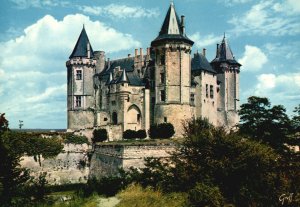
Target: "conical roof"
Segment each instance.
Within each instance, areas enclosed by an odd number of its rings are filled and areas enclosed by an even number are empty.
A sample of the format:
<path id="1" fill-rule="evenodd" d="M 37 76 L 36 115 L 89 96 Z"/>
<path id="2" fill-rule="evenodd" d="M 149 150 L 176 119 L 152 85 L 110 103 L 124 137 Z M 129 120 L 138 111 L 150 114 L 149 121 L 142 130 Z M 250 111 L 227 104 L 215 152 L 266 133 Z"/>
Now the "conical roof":
<path id="1" fill-rule="evenodd" d="M 216 58 L 212 61 L 212 63 L 219 62 L 228 62 L 233 64 L 237 64 L 240 65 L 235 59 L 235 58 L 227 40 L 224 33 L 224 35 L 223 40 L 222 40 L 220 45 L 217 48 L 216 54 Z"/>
<path id="2" fill-rule="evenodd" d="M 85 29 L 83 25 L 83 28 L 75 46 L 72 53 L 69 58 L 78 57 L 88 57 L 88 50 L 90 50 L 90 58 L 92 58 L 94 57 L 94 53 Z"/>
<path id="3" fill-rule="evenodd" d="M 188 38 L 184 32 L 184 27 L 183 22 L 181 22 L 176 12 L 173 2 L 172 1 L 168 10 L 164 20 L 160 31 L 158 37 L 154 40 L 152 41 L 151 45 L 155 45 L 155 44 L 165 40 L 177 40 L 186 42 L 192 45 L 193 45 L 194 42 Z"/>

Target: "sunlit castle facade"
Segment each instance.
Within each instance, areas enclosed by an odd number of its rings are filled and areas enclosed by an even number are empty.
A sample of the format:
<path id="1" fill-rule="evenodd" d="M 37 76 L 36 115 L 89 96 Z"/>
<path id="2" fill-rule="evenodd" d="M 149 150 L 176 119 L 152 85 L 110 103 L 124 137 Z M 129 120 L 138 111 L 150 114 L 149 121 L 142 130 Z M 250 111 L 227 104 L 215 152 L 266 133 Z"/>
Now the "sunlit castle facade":
<path id="1" fill-rule="evenodd" d="M 129 55 L 121 59 L 111 60 L 105 56 L 105 51 L 94 51 L 89 41 L 85 28 L 83 28 L 74 49 L 67 62 L 68 86 L 67 95 L 68 130 L 74 130 L 100 128 L 106 128 L 115 139 L 121 139 L 123 131 L 128 129 L 135 130 L 143 129 L 148 130 L 151 124 L 169 122 L 175 126 L 176 136 L 182 136 L 182 121 L 191 118 L 204 117 L 217 126 L 233 127 L 239 120 L 238 112 L 239 106 L 239 79 L 240 65 L 235 59 L 225 36 L 216 49 L 216 56 L 210 63 L 206 58 L 205 51 L 191 55 L 192 47 L 194 42 L 185 35 L 185 17 L 177 15 L 174 5 L 171 3 L 158 36 L 151 42 L 151 46 L 145 50 L 141 49 L 136 49 L 133 56 Z"/>

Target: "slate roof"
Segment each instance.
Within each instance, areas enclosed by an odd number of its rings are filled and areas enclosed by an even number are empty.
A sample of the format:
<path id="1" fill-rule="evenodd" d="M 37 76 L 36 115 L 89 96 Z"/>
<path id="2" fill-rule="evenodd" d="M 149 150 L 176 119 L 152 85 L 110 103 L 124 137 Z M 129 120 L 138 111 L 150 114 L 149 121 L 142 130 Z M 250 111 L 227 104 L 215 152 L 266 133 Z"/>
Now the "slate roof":
<path id="1" fill-rule="evenodd" d="M 227 62 L 231 64 L 242 65 L 236 61 L 233 54 L 228 42 L 224 34 L 224 37 L 219 47 L 217 48 L 216 57 L 212 62 L 213 63 L 223 62 Z"/>
<path id="2" fill-rule="evenodd" d="M 197 52 L 197 53 L 194 54 L 194 56 L 191 61 L 191 68 L 192 72 L 195 71 L 202 71 L 202 70 L 215 74 L 217 73 L 211 66 L 210 64 L 204 55 Z"/>
<path id="3" fill-rule="evenodd" d="M 111 72 L 112 72 L 114 68 L 119 67 L 123 70 L 125 69 L 126 73 L 126 75 L 125 73 L 129 85 L 136 86 L 143 86 L 144 84 L 142 80 L 136 73 L 134 70 L 134 57 L 126 57 L 128 58 L 119 59 L 110 61 L 110 66 L 107 65 L 105 69 L 100 74 L 100 76 L 103 76 L 104 80 L 107 79 L 106 85 L 107 84 L 114 84 L 124 82 L 122 79 L 123 72 L 122 71 L 122 75 L 116 79 L 111 81 L 110 83 L 109 78 Z"/>
<path id="4" fill-rule="evenodd" d="M 91 51 L 90 57 L 92 58 L 94 57 L 94 53 L 85 29 L 84 26 L 83 28 L 78 39 L 76 44 L 73 50 L 73 51 L 69 57 L 70 59 L 74 57 L 88 57 L 87 50 L 87 46 L 89 43 L 90 47 L 90 53 Z"/>
<path id="5" fill-rule="evenodd" d="M 187 37 L 182 28 L 181 22 L 177 14 L 173 3 L 171 3 L 165 18 L 158 36 L 157 35 L 156 39 L 151 42 L 151 46 L 166 40 L 168 41 L 172 40 L 179 41 L 183 41 L 193 45 L 194 42 Z"/>

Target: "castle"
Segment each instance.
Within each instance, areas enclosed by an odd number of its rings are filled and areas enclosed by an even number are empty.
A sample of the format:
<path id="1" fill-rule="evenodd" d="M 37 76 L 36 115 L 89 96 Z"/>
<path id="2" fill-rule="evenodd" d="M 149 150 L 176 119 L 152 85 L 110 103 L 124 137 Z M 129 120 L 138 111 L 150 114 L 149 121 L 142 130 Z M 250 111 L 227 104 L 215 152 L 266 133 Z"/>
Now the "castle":
<path id="1" fill-rule="evenodd" d="M 191 53 L 194 42 L 188 38 L 185 32 L 185 17 L 177 15 L 174 5 L 171 3 L 158 35 L 151 43 L 151 47 L 147 49 L 145 55 L 143 49 L 135 49 L 135 54 L 121 59 L 111 60 L 105 57 L 105 51 L 94 51 L 90 43 L 84 26 L 73 51 L 66 63 L 67 69 L 67 109 L 68 129 L 72 130 L 102 128 L 106 128 L 114 139 L 122 139 L 122 132 L 128 129 L 135 130 L 143 129 L 148 130 L 151 124 L 166 122 L 173 123 L 177 137 L 182 135 L 182 121 L 190 118 L 205 117 L 216 126 L 233 127 L 239 120 L 238 112 L 239 106 L 239 74 L 241 65 L 236 61 L 225 37 L 216 47 L 216 56 L 210 63 L 206 57 L 204 48 L 202 53 L 197 52 L 193 56 Z"/>

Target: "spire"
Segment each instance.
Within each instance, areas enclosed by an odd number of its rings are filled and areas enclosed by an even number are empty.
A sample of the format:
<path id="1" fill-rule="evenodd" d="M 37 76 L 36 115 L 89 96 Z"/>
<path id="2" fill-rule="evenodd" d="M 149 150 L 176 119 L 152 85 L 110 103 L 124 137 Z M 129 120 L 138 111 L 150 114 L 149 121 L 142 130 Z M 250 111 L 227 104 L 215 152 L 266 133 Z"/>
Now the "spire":
<path id="1" fill-rule="evenodd" d="M 173 1 L 171 1 L 170 5 L 164 20 L 158 36 L 150 45 L 155 44 L 161 41 L 168 40 L 178 40 L 183 41 L 192 45 L 193 45 L 194 42 L 192 41 L 186 36 L 185 31 L 185 27 L 184 16 L 180 17 L 182 18 L 180 19 L 176 12 L 175 7 Z"/>
<path id="2" fill-rule="evenodd" d="M 72 53 L 69 58 L 78 57 L 83 57 L 92 58 L 94 57 L 94 53 L 91 45 L 88 38 L 87 34 L 85 30 L 85 26 L 83 24 L 83 28 L 75 46 Z"/>
<path id="3" fill-rule="evenodd" d="M 171 1 L 170 6 L 168 10 L 167 14 L 165 18 L 159 34 L 161 35 L 166 34 L 180 34 L 183 32 L 179 29 L 181 28 L 180 21 L 180 20 L 176 12 L 173 1 Z"/>
<path id="4" fill-rule="evenodd" d="M 223 38 L 221 42 L 221 44 L 217 44 L 216 58 L 211 62 L 228 62 L 240 65 L 235 59 L 232 51 L 227 40 L 224 31 L 224 35 Z"/>
<path id="5" fill-rule="evenodd" d="M 125 68 L 124 68 L 122 72 L 122 74 L 118 82 L 121 83 L 129 82 L 128 79 Z"/>

